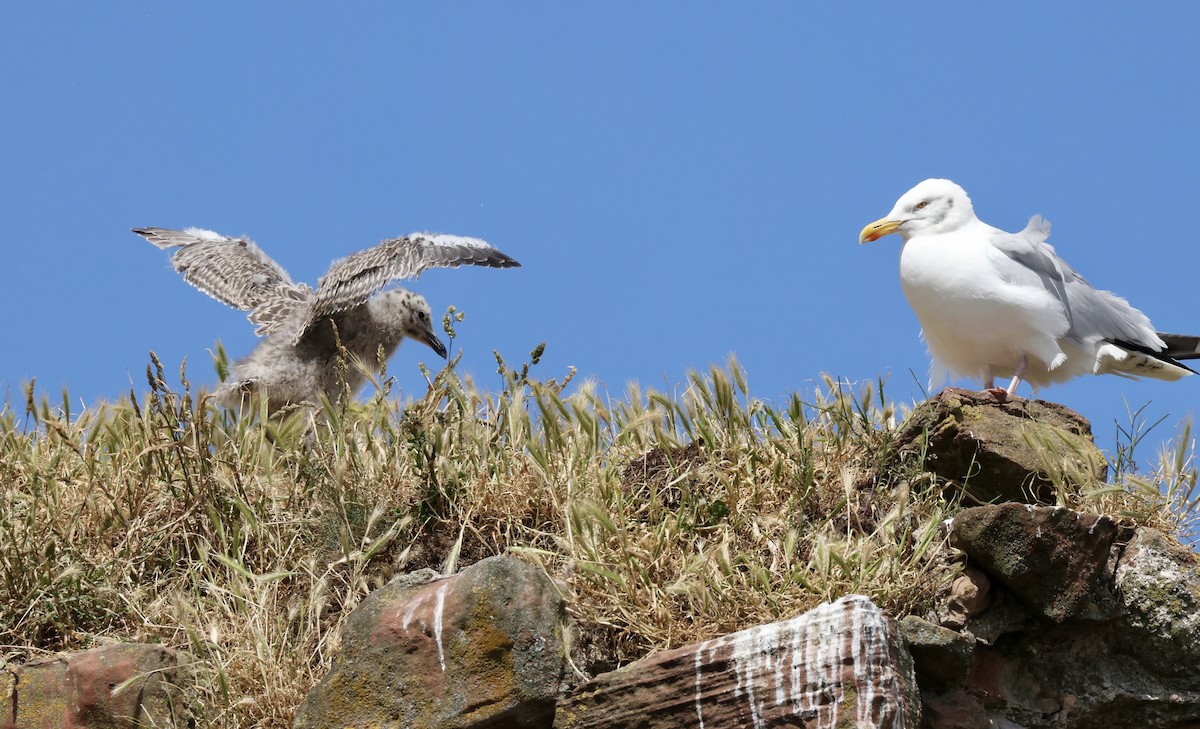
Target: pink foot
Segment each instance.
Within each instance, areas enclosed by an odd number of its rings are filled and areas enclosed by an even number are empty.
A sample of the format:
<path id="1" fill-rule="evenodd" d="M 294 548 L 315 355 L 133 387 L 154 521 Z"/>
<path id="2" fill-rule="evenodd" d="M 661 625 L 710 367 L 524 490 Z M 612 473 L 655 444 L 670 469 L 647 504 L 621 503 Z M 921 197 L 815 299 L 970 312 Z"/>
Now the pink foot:
<path id="1" fill-rule="evenodd" d="M 1004 388 L 992 387 L 984 390 L 984 392 L 991 394 L 998 402 L 1003 403 L 1008 400 L 1008 391 Z"/>

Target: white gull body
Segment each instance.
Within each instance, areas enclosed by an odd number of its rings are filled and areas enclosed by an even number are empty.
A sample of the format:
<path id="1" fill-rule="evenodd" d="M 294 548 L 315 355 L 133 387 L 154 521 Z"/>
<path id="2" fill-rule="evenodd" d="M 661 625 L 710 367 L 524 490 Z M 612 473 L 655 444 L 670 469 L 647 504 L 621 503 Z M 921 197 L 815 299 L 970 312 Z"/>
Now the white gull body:
<path id="1" fill-rule="evenodd" d="M 980 380 L 990 390 L 996 377 L 1013 377 L 1004 394 L 1012 395 L 1021 379 L 1036 388 L 1090 373 L 1177 380 L 1194 372 L 1177 360 L 1200 357 L 1200 338 L 1157 333 L 1147 317 L 1119 296 L 1093 288 L 1046 243 L 1051 226 L 1037 215 L 1022 232 L 1008 233 L 978 220 L 965 190 L 947 179 L 925 180 L 904 195 L 886 217 L 865 227 L 859 241 L 868 242 L 897 231 L 904 239 L 900 260 L 900 276 L 903 292 L 917 316 L 932 357 L 930 387 L 941 385 L 951 373 Z"/>

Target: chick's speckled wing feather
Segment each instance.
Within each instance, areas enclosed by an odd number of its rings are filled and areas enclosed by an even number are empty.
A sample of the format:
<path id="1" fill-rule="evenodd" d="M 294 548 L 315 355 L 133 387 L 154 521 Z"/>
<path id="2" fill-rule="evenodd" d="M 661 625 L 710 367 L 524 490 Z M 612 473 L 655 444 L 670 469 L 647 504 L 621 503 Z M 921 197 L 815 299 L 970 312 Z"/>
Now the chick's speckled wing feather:
<path id="1" fill-rule="evenodd" d="M 313 297 L 313 290 L 306 285 L 294 283 L 286 271 L 248 238 L 223 236 L 208 230 L 189 228 L 181 231 L 150 227 L 132 230 L 160 249 L 178 248 L 171 260 L 174 268 L 194 287 L 227 305 L 250 312 L 248 317 L 257 327 L 257 333 L 261 335 L 274 331 L 300 308 L 308 306 Z"/>
<path id="2" fill-rule="evenodd" d="M 403 237 L 385 240 L 378 245 L 334 262 L 318 283 L 315 302 L 305 322 L 296 333 L 297 339 L 318 319 L 361 304 L 393 280 L 415 277 L 428 268 L 442 267 L 455 268 L 464 264 L 500 268 L 520 267 L 518 262 L 481 240 L 467 237 L 421 233 L 414 233 Z"/>
<path id="3" fill-rule="evenodd" d="M 1034 216 L 1024 230 L 1015 234 L 999 231 L 991 237 L 991 243 L 1003 252 L 1018 266 L 1007 274 L 1031 281 L 1035 278 L 1062 303 L 1069 325 L 1066 336 L 1080 343 L 1097 340 L 1128 342 L 1157 352 L 1165 347 L 1147 317 L 1124 299 L 1110 292 L 1096 289 L 1057 254 L 1054 248 L 1046 242 L 1050 232 L 1050 223 L 1040 216 Z"/>

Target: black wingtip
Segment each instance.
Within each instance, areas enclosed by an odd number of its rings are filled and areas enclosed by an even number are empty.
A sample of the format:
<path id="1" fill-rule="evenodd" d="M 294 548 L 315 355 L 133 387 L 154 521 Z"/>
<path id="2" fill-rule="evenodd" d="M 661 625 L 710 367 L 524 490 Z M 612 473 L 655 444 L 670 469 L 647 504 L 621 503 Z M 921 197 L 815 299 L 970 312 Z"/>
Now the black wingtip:
<path id="1" fill-rule="evenodd" d="M 490 267 L 501 268 L 514 268 L 521 267 L 520 263 L 511 257 L 496 250 L 487 262 Z"/>
<path id="2" fill-rule="evenodd" d="M 131 231 L 147 240 L 154 242 L 153 239 L 161 234 L 163 230 L 162 228 L 152 227 L 136 227 L 131 229 Z"/>
<path id="3" fill-rule="evenodd" d="M 1200 336 L 1190 335 L 1183 335 L 1157 332 L 1158 336 L 1164 341 L 1166 347 L 1162 354 L 1176 359 L 1195 359 L 1200 358 Z"/>

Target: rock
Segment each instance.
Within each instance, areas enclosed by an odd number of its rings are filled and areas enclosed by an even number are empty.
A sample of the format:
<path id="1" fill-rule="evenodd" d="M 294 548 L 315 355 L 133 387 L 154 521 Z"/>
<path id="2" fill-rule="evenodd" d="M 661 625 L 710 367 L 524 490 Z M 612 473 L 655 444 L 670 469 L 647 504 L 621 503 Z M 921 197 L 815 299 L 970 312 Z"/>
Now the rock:
<path id="1" fill-rule="evenodd" d="M 944 613 L 941 617 L 942 624 L 954 630 L 960 629 L 965 626 L 968 620 L 984 612 L 989 605 L 990 591 L 990 581 L 986 574 L 977 569 L 967 568 L 951 583 L 950 593 Z"/>
<path id="2" fill-rule="evenodd" d="M 1137 654 L 1158 673 L 1175 676 L 1182 672 L 1193 675 L 1200 671 L 1200 557 L 1153 529 L 1140 527 L 1118 561 L 1115 580 L 1125 609 L 1125 622 L 1135 633 L 1127 648 Z"/>
<path id="3" fill-rule="evenodd" d="M 1036 507 L 1020 504 L 1009 503 L 964 509 L 954 517 L 950 533 L 951 544 L 967 553 L 972 562 L 1006 587 L 1036 614 L 1057 622 L 1088 613 L 1093 617 L 1110 617 L 1116 603 L 1105 596 L 1104 576 L 1110 550 L 1117 532 L 1116 525 L 1108 517 L 1084 514 L 1060 507 Z"/>
<path id="4" fill-rule="evenodd" d="M 1030 729 L 1200 729 L 1200 574 L 1197 555 L 1152 529 L 1138 529 L 1117 564 L 1115 581 L 1119 589 L 1118 615 L 1105 622 L 1070 620 L 1062 623 L 1010 621 L 1002 637 L 988 646 L 977 642 L 966 683 L 966 693 L 982 703 L 993 726 L 1015 726 Z M 974 709 L 961 698 L 923 694 L 929 716 L 955 716 Z M 1008 589 L 998 586 L 993 607 L 968 623 L 968 630 L 975 632 L 1010 600 Z"/>
<path id="5" fill-rule="evenodd" d="M 82 729 L 86 727 L 194 727 L 185 704 L 184 687 L 190 679 L 174 651 L 159 645 L 126 643 L 71 653 L 29 663 L 3 672 L 4 729 Z"/>
<path id="6" fill-rule="evenodd" d="M 716 729 L 779 727 L 857 727 L 916 728 L 920 720 L 912 663 L 893 624 L 867 597 L 852 595 L 821 606 L 791 620 L 756 627 L 700 643 L 661 652 L 583 684 L 560 702 L 554 724 L 557 729 L 584 729 L 601 728 L 678 729 L 683 726 Z"/>
<path id="7" fill-rule="evenodd" d="M 541 570 L 509 556 L 497 556 L 482 561 L 451 577 L 428 582 L 398 580 L 370 594 L 347 620 L 341 648 L 331 672 L 308 695 L 297 711 L 293 727 L 394 727 L 403 729 L 473 727 L 550 727 L 566 661 L 563 639 L 564 604 L 552 582 Z"/>
<path id="8" fill-rule="evenodd" d="M 995 646 L 977 646 L 965 688 L 993 713 L 1016 725 L 1030 729 L 1047 729 L 1104 727 L 1108 729 L 1181 729 L 1200 716 L 1200 678 L 1193 663 L 1190 667 L 1192 674 L 1167 680 L 1147 669 L 1146 664 L 1122 650 L 1129 637 L 1117 624 L 1073 623 L 1054 625 L 1044 623 L 1028 633 L 1011 634 Z"/>
<path id="9" fill-rule="evenodd" d="M 944 694 L 938 694 L 922 691 L 922 702 L 924 722 L 922 726 L 928 729 L 979 729 L 990 725 L 983 705 L 973 696 L 963 691 L 955 691 Z"/>
<path id="10" fill-rule="evenodd" d="M 1061 405 L 1038 400 L 1013 399 L 1000 403 L 990 394 L 949 387 L 914 409 L 897 434 L 897 449 L 901 458 L 924 457 L 923 468 L 960 486 L 967 496 L 979 503 L 1010 501 L 1040 503 L 1053 502 L 1054 484 L 1051 471 L 1062 477 L 1104 482 L 1107 474 L 1107 462 L 1092 441 L 1089 421 Z"/>
<path id="11" fill-rule="evenodd" d="M 977 641 L 993 645 L 1005 635 L 1033 630 L 1037 628 L 1041 620 L 1007 590 L 1001 587 L 994 590 L 987 610 L 969 619 L 964 630 L 973 635 Z"/>
<path id="12" fill-rule="evenodd" d="M 975 642 L 973 638 L 934 624 L 911 614 L 900 621 L 899 626 L 912 654 L 918 681 L 922 691 L 961 687 L 965 680 L 970 665 Z"/>

